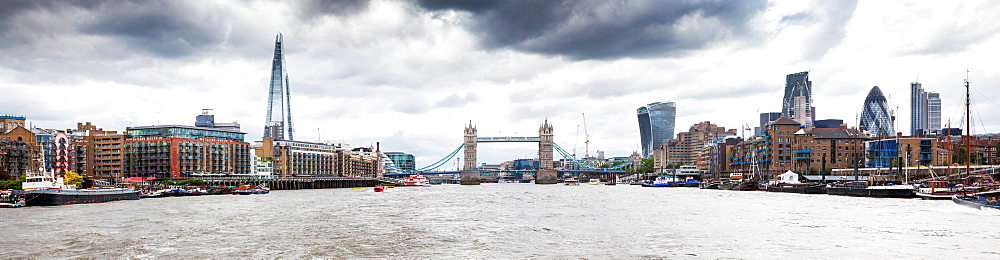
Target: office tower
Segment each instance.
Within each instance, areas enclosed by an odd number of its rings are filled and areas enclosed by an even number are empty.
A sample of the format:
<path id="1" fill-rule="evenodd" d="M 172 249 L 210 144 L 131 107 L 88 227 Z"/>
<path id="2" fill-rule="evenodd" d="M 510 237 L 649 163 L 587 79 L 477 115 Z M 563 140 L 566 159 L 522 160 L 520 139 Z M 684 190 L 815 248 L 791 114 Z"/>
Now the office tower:
<path id="1" fill-rule="evenodd" d="M 927 127 L 925 132 L 929 134 L 940 131 L 942 125 L 941 118 L 941 99 L 939 93 L 930 92 L 926 95 L 928 96 L 927 105 L 928 103 L 927 116 Z"/>
<path id="2" fill-rule="evenodd" d="M 920 82 L 911 82 L 911 117 L 910 134 L 915 135 L 931 134 L 935 131 L 939 131 L 941 126 L 940 117 L 940 95 L 936 93 L 924 91 Z"/>
<path id="3" fill-rule="evenodd" d="M 812 90 L 811 82 L 809 79 L 809 71 L 786 75 L 786 85 L 783 99 L 782 110 L 782 115 L 808 126 L 812 126 L 815 119 L 815 107 L 813 107 Z"/>
<path id="4" fill-rule="evenodd" d="M 638 108 L 637 112 L 640 130 L 640 136 L 642 148 L 643 158 L 649 158 L 652 154 L 653 150 L 659 149 L 660 145 L 668 140 L 673 140 L 676 114 L 676 104 L 673 102 L 654 102 Z"/>
<path id="5" fill-rule="evenodd" d="M 269 92 L 267 119 L 264 131 L 264 137 L 271 137 L 280 140 L 293 140 L 293 131 L 292 116 L 290 111 L 289 86 L 289 82 L 285 64 L 283 48 L 283 36 L 279 32 L 276 37 Z"/>
<path id="6" fill-rule="evenodd" d="M 894 136 L 893 123 L 894 119 L 891 114 L 886 99 L 878 87 L 876 85 L 869 93 L 864 102 L 861 116 L 860 123 L 869 134 L 871 137 L 885 137 Z"/>
<path id="7" fill-rule="evenodd" d="M 754 136 L 758 136 L 759 135 L 761 130 L 764 130 L 766 125 L 781 117 L 782 113 L 780 112 L 768 112 L 766 113 L 760 113 L 760 117 L 759 126 L 758 128 L 755 128 Z"/>
<path id="8" fill-rule="evenodd" d="M 923 90 L 921 82 L 911 82 L 911 114 L 910 135 L 920 135 L 926 133 L 928 129 L 928 93 Z"/>

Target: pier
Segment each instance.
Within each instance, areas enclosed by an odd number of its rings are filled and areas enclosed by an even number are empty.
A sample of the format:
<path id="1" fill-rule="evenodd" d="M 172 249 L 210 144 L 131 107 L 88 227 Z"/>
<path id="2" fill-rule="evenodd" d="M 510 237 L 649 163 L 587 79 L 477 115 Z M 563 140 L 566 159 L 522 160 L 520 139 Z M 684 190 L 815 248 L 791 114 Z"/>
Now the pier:
<path id="1" fill-rule="evenodd" d="M 249 185 L 253 186 L 257 185 L 264 184 L 272 190 L 322 189 L 333 188 L 372 187 L 382 184 L 393 184 L 387 179 L 382 178 L 356 177 L 283 177 L 265 178 L 253 176 L 255 177 L 199 177 L 209 186 L 234 186 Z"/>

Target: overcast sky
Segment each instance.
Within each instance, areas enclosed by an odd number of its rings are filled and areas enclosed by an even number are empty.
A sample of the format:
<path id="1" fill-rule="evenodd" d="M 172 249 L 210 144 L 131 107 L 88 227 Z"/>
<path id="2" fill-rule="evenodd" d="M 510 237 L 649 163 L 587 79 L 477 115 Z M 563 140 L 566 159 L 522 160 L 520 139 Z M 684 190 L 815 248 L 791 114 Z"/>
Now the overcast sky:
<path id="1" fill-rule="evenodd" d="M 677 102 L 677 132 L 685 131 L 693 124 L 707 120 L 730 129 L 756 122 L 759 112 L 780 111 L 785 74 L 810 70 L 818 119 L 843 119 L 852 126 L 868 91 L 878 85 L 898 110 L 897 130 L 909 130 L 909 83 L 919 79 L 927 91 L 942 93 L 944 121 L 963 118 L 963 82 L 968 68 L 973 91 L 975 133 L 1000 131 L 1000 64 L 1000 3 L 988 1 L 642 1 L 426 1 L 0 1 L 0 113 L 22 114 L 37 127 L 67 129 L 86 121 L 108 130 L 122 130 L 126 127 L 163 124 L 193 125 L 202 108 L 212 108 L 218 122 L 240 122 L 251 143 L 262 135 L 274 38 L 279 30 L 284 36 L 296 140 L 343 140 L 356 147 L 381 142 L 383 150 L 415 153 L 419 167 L 436 161 L 461 145 L 463 125 L 473 121 L 482 136 L 537 136 L 538 126 L 547 118 L 554 126 L 557 145 L 584 154 L 583 112 L 587 120 L 591 154 L 603 149 L 607 156 L 626 156 L 640 149 L 636 108 L 653 101 Z M 480 144 L 479 162 L 495 163 L 516 158 L 535 158 L 538 145 L 532 143 Z"/>

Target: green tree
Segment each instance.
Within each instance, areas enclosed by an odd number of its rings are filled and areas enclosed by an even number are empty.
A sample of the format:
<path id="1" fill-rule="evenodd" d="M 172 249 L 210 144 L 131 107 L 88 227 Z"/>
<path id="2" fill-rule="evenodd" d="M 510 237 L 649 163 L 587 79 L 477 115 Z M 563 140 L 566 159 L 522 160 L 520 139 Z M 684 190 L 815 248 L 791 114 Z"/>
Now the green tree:
<path id="1" fill-rule="evenodd" d="M 957 164 L 962 165 L 966 164 L 966 149 L 963 147 L 958 147 L 954 153 L 952 155 L 952 162 Z"/>
<path id="2" fill-rule="evenodd" d="M 71 172 L 66 172 L 64 179 L 64 184 L 69 185 L 74 185 L 78 186 L 84 182 L 84 181 L 83 177 L 78 174 L 74 172 L 70 171 Z"/>
<path id="3" fill-rule="evenodd" d="M 85 188 L 92 188 L 94 185 L 94 180 L 86 176 L 83 176 L 83 181 L 80 186 L 80 187 Z"/>
<path id="4" fill-rule="evenodd" d="M 653 167 L 654 163 L 653 158 L 647 158 L 642 161 L 642 164 L 637 170 L 638 173 L 651 173 L 654 171 Z"/>
<path id="5" fill-rule="evenodd" d="M 190 178 L 188 179 L 187 179 L 180 181 L 177 182 L 177 185 L 192 186 L 200 186 L 204 184 L 205 183 L 203 180 L 195 178 Z"/>
<path id="6" fill-rule="evenodd" d="M 22 184 L 26 179 L 26 174 L 22 174 L 18 179 L 12 180 L 0 180 L 0 189 L 22 189 Z"/>

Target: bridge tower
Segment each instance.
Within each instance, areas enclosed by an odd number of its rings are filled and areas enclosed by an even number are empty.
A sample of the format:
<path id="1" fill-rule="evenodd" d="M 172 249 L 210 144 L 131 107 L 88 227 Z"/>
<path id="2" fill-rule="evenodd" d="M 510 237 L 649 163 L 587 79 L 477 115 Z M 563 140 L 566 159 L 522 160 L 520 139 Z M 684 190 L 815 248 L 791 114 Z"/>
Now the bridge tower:
<path id="1" fill-rule="evenodd" d="M 465 185 L 479 185 L 481 181 L 480 173 L 477 169 L 477 130 L 470 120 L 470 123 L 464 128 L 464 156 L 463 167 L 460 173 L 460 184 Z"/>
<path id="2" fill-rule="evenodd" d="M 540 137 L 538 153 L 539 163 L 539 168 L 537 171 L 535 181 L 536 184 L 557 184 L 557 173 L 553 168 L 553 126 L 546 121 L 539 127 L 539 137 Z"/>

